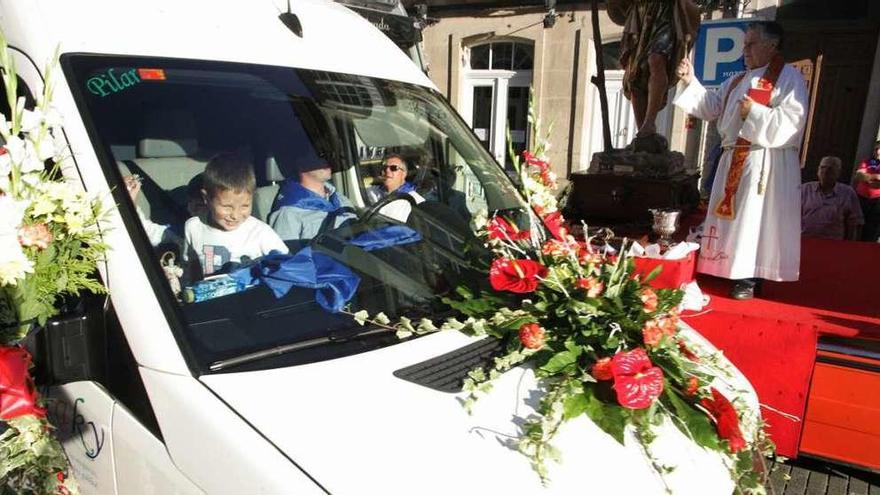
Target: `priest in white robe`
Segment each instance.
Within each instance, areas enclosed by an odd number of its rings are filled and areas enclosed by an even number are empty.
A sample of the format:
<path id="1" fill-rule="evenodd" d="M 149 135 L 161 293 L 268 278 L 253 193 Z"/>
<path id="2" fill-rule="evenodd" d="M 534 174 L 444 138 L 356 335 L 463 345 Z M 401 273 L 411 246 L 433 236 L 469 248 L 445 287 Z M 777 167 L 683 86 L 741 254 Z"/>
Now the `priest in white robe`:
<path id="1" fill-rule="evenodd" d="M 690 114 L 705 120 L 715 120 L 724 148 L 710 197 L 697 268 L 699 272 L 739 281 L 730 293 L 736 299 L 750 299 L 759 288 L 761 280 L 796 281 L 799 276 L 800 254 L 800 207 L 799 190 L 801 179 L 800 148 L 807 116 L 808 96 L 803 75 L 792 66 L 783 63 L 779 54 L 783 33 L 778 23 L 762 21 L 750 25 L 744 40 L 744 57 L 747 70 L 726 80 L 717 91 L 707 91 L 694 76 L 690 60 L 684 59 L 679 65 L 677 73 L 682 82 L 674 104 Z"/>

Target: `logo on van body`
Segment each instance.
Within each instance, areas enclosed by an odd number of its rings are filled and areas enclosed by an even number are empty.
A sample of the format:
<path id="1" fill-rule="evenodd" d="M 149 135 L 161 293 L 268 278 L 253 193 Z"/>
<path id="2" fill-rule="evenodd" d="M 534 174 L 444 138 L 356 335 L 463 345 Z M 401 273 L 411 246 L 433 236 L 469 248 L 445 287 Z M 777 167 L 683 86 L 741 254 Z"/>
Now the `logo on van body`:
<path id="1" fill-rule="evenodd" d="M 93 94 L 103 97 L 122 91 L 135 85 L 140 83 L 141 80 L 137 73 L 136 69 L 132 69 L 116 74 L 112 68 L 103 73 L 89 78 L 86 83 L 87 89 Z"/>

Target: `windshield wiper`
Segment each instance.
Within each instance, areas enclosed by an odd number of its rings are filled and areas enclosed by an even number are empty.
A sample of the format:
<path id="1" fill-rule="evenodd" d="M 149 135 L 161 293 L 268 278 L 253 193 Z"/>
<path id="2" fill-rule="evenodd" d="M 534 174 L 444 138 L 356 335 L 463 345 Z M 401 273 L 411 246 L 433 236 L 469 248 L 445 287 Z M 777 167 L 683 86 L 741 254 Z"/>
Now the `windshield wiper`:
<path id="1" fill-rule="evenodd" d="M 235 357 L 216 361 L 208 366 L 210 371 L 217 371 L 263 359 L 269 357 L 273 357 L 300 350 L 312 348 L 329 343 L 344 343 L 359 338 L 387 333 L 396 332 L 392 328 L 375 327 L 373 328 L 366 328 L 351 332 L 331 332 L 328 336 L 315 338 L 289 344 L 281 345 L 267 349 L 250 353 Z"/>

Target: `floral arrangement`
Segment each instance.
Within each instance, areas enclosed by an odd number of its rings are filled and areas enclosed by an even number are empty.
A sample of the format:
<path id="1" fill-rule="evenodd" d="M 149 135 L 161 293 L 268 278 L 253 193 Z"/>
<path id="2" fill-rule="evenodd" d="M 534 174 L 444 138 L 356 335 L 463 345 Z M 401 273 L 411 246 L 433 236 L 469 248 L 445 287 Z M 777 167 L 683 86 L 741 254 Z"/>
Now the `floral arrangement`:
<path id="1" fill-rule="evenodd" d="M 680 334 L 678 306 L 684 294 L 679 290 L 653 289 L 647 284 L 660 270 L 641 278 L 635 274 L 634 261 L 624 253 L 616 256 L 594 246 L 589 236 L 579 241 L 569 233 L 554 196 L 557 181 L 546 159 L 546 139 L 538 139 L 540 124 L 530 110 L 530 120 L 536 149 L 513 159 L 523 194 L 550 234 L 547 239 L 537 227 L 522 228 L 512 219 L 499 216 L 478 220 L 476 229 L 494 256 L 488 275 L 491 292 L 458 287 L 457 297 L 443 299 L 467 319 L 450 318 L 441 327 L 502 340 L 505 344 L 503 355 L 496 358 L 491 369 L 474 369 L 465 381 L 466 407 L 471 408 L 480 395 L 489 391 L 493 380 L 515 365 L 526 364 L 534 368 L 544 393 L 535 417 L 528 419 L 520 434 L 519 447 L 546 483 L 548 474 L 546 460 L 560 457 L 551 442 L 563 422 L 584 415 L 622 444 L 626 429 L 632 429 L 660 476 L 671 468 L 652 456 L 650 447 L 657 426 L 668 420 L 696 444 L 720 453 L 741 493 L 765 493 L 766 474 L 763 459 L 774 447 L 765 437 L 757 413 L 739 399 L 730 400 L 713 386 L 715 379 L 731 382 L 734 372 L 727 362 Z M 355 320 L 396 328 L 400 337 L 437 330 L 432 323 L 424 320 L 416 325 L 406 319 L 392 325 L 382 313 L 371 319 L 365 312 L 355 313 Z"/>
<path id="2" fill-rule="evenodd" d="M 4 142 L 0 150 L 0 492 L 10 489 L 15 493 L 52 493 L 65 494 L 77 492 L 76 482 L 69 476 L 69 464 L 60 444 L 54 436 L 29 373 L 32 357 L 20 343 L 34 329 L 44 325 L 49 318 L 57 314 L 57 306 L 63 296 L 77 294 L 84 290 L 96 293 L 104 292 L 104 288 L 94 277 L 96 266 L 106 249 L 97 226 L 102 211 L 99 199 L 83 192 L 79 186 L 64 181 L 60 171 L 69 155 L 65 147 L 56 145 L 54 129 L 60 124 L 59 113 L 51 106 L 53 61 L 45 70 L 45 84 L 33 110 L 25 109 L 25 98 L 18 97 L 17 76 L 4 39 L 0 35 L 0 63 L 3 69 L 3 81 L 11 112 L 0 121 L 0 134 Z"/>

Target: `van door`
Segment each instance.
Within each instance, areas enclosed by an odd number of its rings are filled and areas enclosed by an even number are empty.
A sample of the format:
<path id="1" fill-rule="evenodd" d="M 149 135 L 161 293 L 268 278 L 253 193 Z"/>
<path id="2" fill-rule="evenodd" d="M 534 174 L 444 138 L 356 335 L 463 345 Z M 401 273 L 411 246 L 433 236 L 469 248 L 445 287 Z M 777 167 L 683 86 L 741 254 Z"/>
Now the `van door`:
<path id="1" fill-rule="evenodd" d="M 106 297 L 88 297 L 70 306 L 76 308 L 54 319 L 31 340 L 37 378 L 48 384 L 41 387 L 50 421 L 70 460 L 74 476 L 77 480 L 82 494 L 151 493 L 162 494 L 201 493 L 172 463 L 163 442 L 134 358 L 126 342 L 120 325 Z M 10 50 L 20 78 L 19 87 L 20 95 L 26 97 L 26 108 L 33 108 L 35 94 L 43 89 L 43 75 L 20 49 L 10 45 Z M 7 100 L 4 88 L 0 84 L 0 111 L 8 116 Z M 63 141 L 65 136 L 59 135 L 54 138 Z"/>

